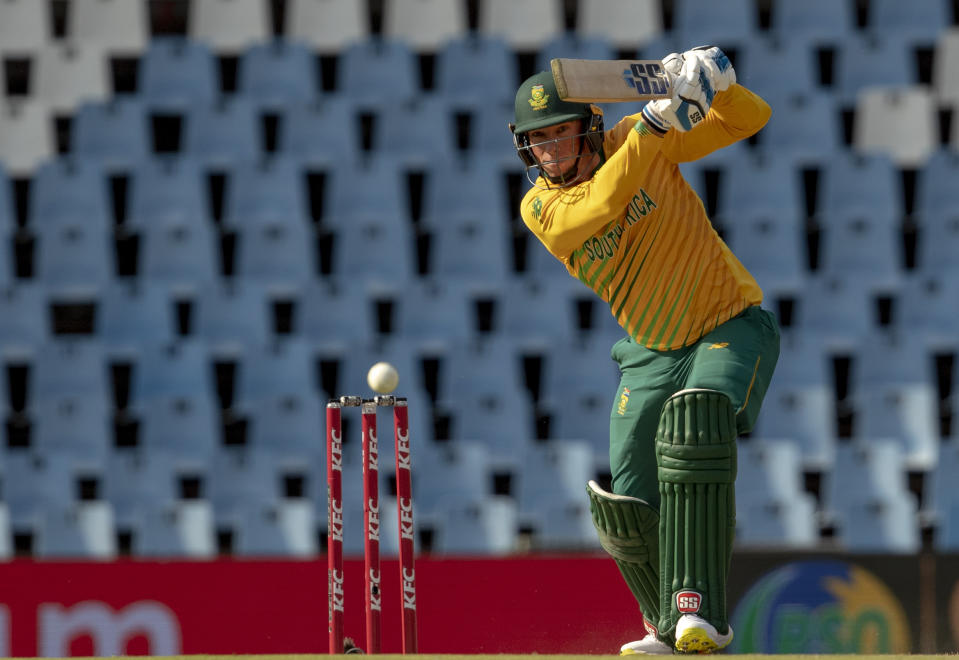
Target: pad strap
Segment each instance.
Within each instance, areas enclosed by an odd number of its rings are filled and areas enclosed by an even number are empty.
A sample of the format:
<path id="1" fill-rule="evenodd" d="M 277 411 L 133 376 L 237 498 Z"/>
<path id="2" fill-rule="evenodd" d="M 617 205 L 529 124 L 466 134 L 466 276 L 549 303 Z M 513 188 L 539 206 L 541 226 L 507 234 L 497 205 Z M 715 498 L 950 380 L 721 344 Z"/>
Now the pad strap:
<path id="1" fill-rule="evenodd" d="M 735 527 L 736 428 L 734 411 L 729 397 L 718 391 L 703 389 L 689 389 L 675 394 L 664 403 L 656 439 L 656 450 L 661 499 L 660 545 L 661 553 L 661 634 L 671 634 L 680 616 L 686 613 L 697 613 L 723 633 L 728 629 L 725 593 Z"/>
<path id="2" fill-rule="evenodd" d="M 587 485 L 591 514 L 602 546 L 614 559 L 625 581 L 639 604 L 644 618 L 652 625 L 658 625 L 660 616 L 659 571 L 659 515 L 656 509 L 641 499 L 606 492 L 592 479 Z"/>

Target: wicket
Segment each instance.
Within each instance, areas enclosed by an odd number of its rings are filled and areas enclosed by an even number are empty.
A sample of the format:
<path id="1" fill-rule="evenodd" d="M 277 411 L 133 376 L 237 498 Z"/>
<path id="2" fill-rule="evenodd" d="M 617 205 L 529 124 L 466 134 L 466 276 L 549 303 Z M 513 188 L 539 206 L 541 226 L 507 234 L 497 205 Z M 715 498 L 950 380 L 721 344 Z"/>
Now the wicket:
<path id="1" fill-rule="evenodd" d="M 365 586 L 366 653 L 379 653 L 381 644 L 380 616 L 381 612 L 379 526 L 378 449 L 376 414 L 378 407 L 393 407 L 400 570 L 401 574 L 402 650 L 404 654 L 417 653 L 417 639 L 413 520 L 410 451 L 407 399 L 403 397 L 381 395 L 370 399 L 354 396 L 342 396 L 329 402 L 326 409 L 327 441 L 328 537 L 329 654 L 344 653 L 343 619 L 344 615 L 342 462 L 341 408 L 346 407 L 360 407 L 361 413 L 365 537 L 364 546 Z"/>

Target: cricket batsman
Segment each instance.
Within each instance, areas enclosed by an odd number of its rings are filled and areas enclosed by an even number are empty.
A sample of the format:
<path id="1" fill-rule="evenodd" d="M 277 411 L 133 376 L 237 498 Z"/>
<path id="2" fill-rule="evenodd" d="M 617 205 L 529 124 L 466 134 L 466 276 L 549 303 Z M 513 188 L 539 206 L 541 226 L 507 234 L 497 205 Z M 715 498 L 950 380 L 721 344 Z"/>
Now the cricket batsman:
<path id="1" fill-rule="evenodd" d="M 598 106 L 561 100 L 550 72 L 537 73 L 520 86 L 515 98 L 515 123 L 511 125 L 515 146 L 534 185 L 521 202 L 521 215 L 528 228 L 568 270 L 606 302 L 626 335 L 612 346 L 611 356 L 622 372 L 610 417 L 611 494 L 591 480 L 586 489 L 601 544 L 613 557 L 643 613 L 646 637 L 621 646 L 621 654 L 709 653 L 727 646 L 733 638 L 726 611 L 726 586 L 735 526 L 736 437 L 752 429 L 779 356 L 779 332 L 775 316 L 761 307 L 763 291 L 713 229 L 700 199 L 680 173 L 679 163 L 696 160 L 759 131 L 770 117 L 770 108 L 760 97 L 736 83 L 735 71 L 725 54 L 714 46 L 668 55 L 662 62 L 672 84 L 672 97 L 650 102 L 606 131 Z"/>

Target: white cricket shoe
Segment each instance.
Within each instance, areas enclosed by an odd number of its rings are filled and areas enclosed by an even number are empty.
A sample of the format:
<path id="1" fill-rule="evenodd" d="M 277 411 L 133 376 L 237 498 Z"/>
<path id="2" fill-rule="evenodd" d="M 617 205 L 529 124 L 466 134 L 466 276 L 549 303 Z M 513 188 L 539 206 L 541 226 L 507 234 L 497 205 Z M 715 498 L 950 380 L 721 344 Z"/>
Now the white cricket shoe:
<path id="1" fill-rule="evenodd" d="M 670 646 L 658 639 L 654 633 L 648 633 L 644 638 L 623 645 L 620 650 L 620 656 L 639 654 L 637 655 L 673 655 L 673 650 Z"/>
<path id="2" fill-rule="evenodd" d="M 697 653 L 706 654 L 725 648 L 733 640 L 733 631 L 730 625 L 727 634 L 720 634 L 715 627 L 698 615 L 692 614 L 685 614 L 680 617 L 677 623 L 675 633 L 676 640 L 674 648 L 681 653 Z"/>

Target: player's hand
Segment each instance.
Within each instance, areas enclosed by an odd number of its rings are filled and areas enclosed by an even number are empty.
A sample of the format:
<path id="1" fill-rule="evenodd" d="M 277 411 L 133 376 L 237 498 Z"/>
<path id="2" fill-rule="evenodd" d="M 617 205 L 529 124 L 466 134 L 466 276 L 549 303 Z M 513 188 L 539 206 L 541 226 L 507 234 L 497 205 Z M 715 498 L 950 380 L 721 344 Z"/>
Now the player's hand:
<path id="1" fill-rule="evenodd" d="M 736 73 L 730 61 L 722 50 L 714 46 L 700 46 L 684 52 L 682 56 L 683 60 L 693 58 L 698 60 L 702 68 L 707 74 L 713 87 L 717 91 L 726 91 L 731 84 L 736 83 Z"/>

